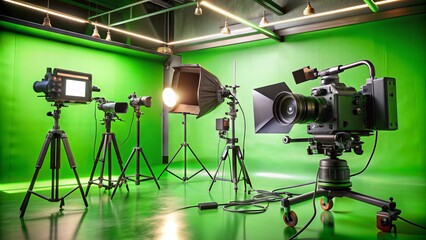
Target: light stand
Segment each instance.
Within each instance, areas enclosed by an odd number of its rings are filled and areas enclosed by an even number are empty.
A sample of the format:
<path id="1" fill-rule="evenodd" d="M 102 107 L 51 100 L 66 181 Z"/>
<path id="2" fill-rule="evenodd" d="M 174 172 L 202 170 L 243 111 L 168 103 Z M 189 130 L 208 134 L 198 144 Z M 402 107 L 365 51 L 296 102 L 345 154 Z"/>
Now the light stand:
<path id="1" fill-rule="evenodd" d="M 166 170 L 168 172 L 177 178 L 183 181 L 187 181 L 202 171 L 205 170 L 211 179 L 212 177 L 208 171 L 204 166 L 190 146 L 187 142 L 187 124 L 186 117 L 187 113 L 183 112 L 182 114 L 183 114 L 184 119 L 182 123 L 184 127 L 184 140 L 180 147 L 174 155 L 170 162 L 167 164 L 165 168 L 161 173 L 158 178 L 159 179 Z M 183 178 L 168 170 L 168 168 L 170 165 L 174 160 L 178 154 L 183 148 L 184 150 L 184 174 Z M 202 167 L 202 169 L 201 169 L 192 175 L 188 178 L 187 175 L 187 148 L 189 149 L 198 162 Z"/>
<path id="2" fill-rule="evenodd" d="M 36 164 L 36 169 L 29 187 L 20 208 L 20 218 L 24 217 L 29 200 L 32 194 L 37 196 L 50 202 L 60 202 L 60 210 L 65 204 L 64 199 L 73 192 L 78 189 L 79 189 L 86 207 L 88 207 L 88 204 L 76 170 L 76 166 L 67 137 L 64 131 L 60 130 L 59 121 L 61 112 L 60 108 L 64 106 L 63 103 L 57 103 L 53 104 L 56 108 L 53 113 L 48 111 L 47 115 L 54 118 L 54 126 L 48 133 L 44 142 Z M 62 141 L 70 166 L 74 173 L 78 186 L 63 196 L 59 198 L 59 175 L 60 163 L 61 141 Z M 49 146 L 50 148 L 50 168 L 52 172 L 51 190 L 51 194 L 50 198 L 37 193 L 33 191 L 34 186 L 39 172 L 45 159 Z"/>
<path id="3" fill-rule="evenodd" d="M 229 97 L 231 101 L 227 103 L 229 104 L 230 110 L 227 114 L 231 117 L 231 138 L 227 138 L 227 145 L 223 152 L 219 163 L 208 191 L 211 191 L 212 187 L 216 180 L 231 181 L 234 185 L 234 190 L 237 191 L 238 189 L 238 182 L 241 180 L 239 175 L 237 178 L 237 162 L 240 166 L 240 174 L 243 173 L 244 187 L 246 192 L 247 188 L 247 183 L 252 189 L 252 185 L 246 168 L 244 162 L 244 156 L 240 148 L 237 144 L 239 139 L 235 137 L 235 122 L 237 115 L 236 103 L 238 104 L 236 97 L 236 88 L 240 87 L 235 85 L 232 86 L 233 94 Z M 229 152 L 231 150 L 232 161 L 231 164 L 231 180 L 227 179 L 219 178 L 217 176 L 221 166 L 222 162 L 228 158 Z"/>
<path id="4" fill-rule="evenodd" d="M 322 210 L 328 211 L 332 209 L 333 205 L 333 197 L 346 197 L 372 205 L 379 207 L 383 210 L 376 213 L 377 228 L 385 232 L 390 232 L 392 227 L 392 221 L 396 220 L 402 210 L 396 209 L 396 204 L 391 196 L 390 201 L 386 201 L 352 191 L 351 190 L 350 171 L 346 161 L 339 158 L 343 151 L 350 151 L 350 148 L 353 148 L 355 153 L 359 155 L 363 152 L 361 146 L 362 142 L 360 141 L 359 136 L 352 136 L 355 140 L 351 142 L 347 140 L 351 138 L 348 133 L 347 136 L 340 137 L 343 135 L 335 134 L 337 135 L 320 135 L 313 138 L 296 139 L 284 138 L 284 143 L 297 142 L 304 142 L 309 141 L 311 145 L 308 149 L 308 154 L 318 153 L 322 153 L 328 156 L 328 158 L 321 160 L 318 175 L 318 187 L 315 191 L 293 197 L 288 197 L 282 200 L 281 204 L 284 209 L 284 214 L 283 219 L 287 226 L 292 227 L 296 225 L 298 219 L 296 213 L 290 210 L 290 206 L 305 201 L 310 200 L 314 197 L 323 197 L 320 201 Z M 347 146 L 343 149 L 339 146 Z"/>
<path id="5" fill-rule="evenodd" d="M 103 135 L 94 163 L 86 191 L 86 198 L 92 184 L 98 185 L 100 189 L 103 187 L 108 190 L 119 184 L 121 185 L 121 182 L 117 181 L 114 185 L 112 178 L 112 163 L 111 159 L 112 143 L 116 154 L 121 173 L 123 170 L 123 163 L 121 157 L 116 139 L 115 134 L 111 132 L 111 122 L 116 119 L 120 120 L 116 114 L 116 113 L 105 112 L 103 121 L 106 127 L 106 131 Z M 100 169 L 100 175 L 97 179 L 93 180 L 94 173 L 99 162 L 101 164 Z M 104 171 L 106 157 L 107 157 L 108 171 L 108 178 L 106 179 L 103 177 Z M 129 191 L 127 182 L 124 177 L 124 183 L 125 181 L 127 191 Z M 108 183 L 106 184 L 102 183 L 105 181 Z M 102 159 L 100 157 L 102 152 Z"/>
<path id="6" fill-rule="evenodd" d="M 158 189 L 161 189 L 147 159 L 143 151 L 142 147 L 140 147 L 140 116 L 144 113 L 140 111 L 140 106 L 134 106 L 134 111 L 136 115 L 137 120 L 136 125 L 136 147 L 134 147 L 118 179 L 119 184 L 124 178 L 127 180 L 135 182 L 136 185 L 139 185 L 141 181 L 154 180 L 156 184 Z M 130 176 L 125 177 L 125 172 L 127 169 L 131 161 L 135 155 L 136 153 L 136 170 L 135 179 L 130 178 Z M 140 156 L 141 154 L 152 176 L 148 176 L 140 174 Z M 111 200 L 112 200 L 118 187 L 118 184 L 116 184 L 111 196 Z M 140 178 L 143 177 L 142 179 Z"/>

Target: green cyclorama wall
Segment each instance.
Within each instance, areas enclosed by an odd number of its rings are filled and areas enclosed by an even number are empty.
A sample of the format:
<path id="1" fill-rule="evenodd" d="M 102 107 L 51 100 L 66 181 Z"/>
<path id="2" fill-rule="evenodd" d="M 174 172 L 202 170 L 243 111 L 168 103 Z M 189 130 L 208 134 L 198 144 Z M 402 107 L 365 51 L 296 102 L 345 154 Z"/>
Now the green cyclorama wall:
<path id="1" fill-rule="evenodd" d="M 314 68 L 322 69 L 342 64 L 346 64 L 365 59 L 369 60 L 375 65 L 377 77 L 388 76 L 397 78 L 397 94 L 399 129 L 395 131 L 380 131 L 376 153 L 367 171 L 352 180 L 361 179 L 367 180 L 363 185 L 366 189 L 370 187 L 370 195 L 380 190 L 379 184 L 384 183 L 390 184 L 394 183 L 403 184 L 407 187 L 413 187 L 416 196 L 426 196 L 425 186 L 426 126 L 424 122 L 426 118 L 426 76 L 423 69 L 426 64 L 425 45 L 426 41 L 425 14 L 422 14 L 324 30 L 288 36 L 282 44 L 269 40 L 219 48 L 195 51 L 182 54 L 184 63 L 193 64 L 200 64 L 218 77 L 223 84 L 231 85 L 233 81 L 234 59 L 237 63 L 237 83 L 240 87 L 237 94 L 247 119 L 247 133 L 245 149 L 246 163 L 255 188 L 271 189 L 297 183 L 314 180 L 319 162 L 325 156 L 319 155 L 308 156 L 306 153 L 307 143 L 295 143 L 287 146 L 282 143 L 283 134 L 254 134 L 254 126 L 252 89 L 282 81 L 286 82 L 293 92 L 310 96 L 310 89 L 320 85 L 320 80 L 311 81 L 295 86 L 291 72 L 308 65 Z M 188 141 L 203 162 L 209 163 L 218 161 L 218 139 L 215 129 L 215 118 L 224 117 L 229 106 L 222 104 L 210 114 L 196 120 L 192 116 L 188 118 Z M 364 154 L 360 156 L 347 152 L 342 158 L 347 160 L 352 173 L 358 172 L 364 167 L 372 150 L 375 137 L 364 137 Z M 363 66 L 340 73 L 340 81 L 357 89 L 364 85 L 369 75 L 367 67 Z M 170 114 L 170 152 L 175 152 L 182 138 L 181 124 L 182 116 Z M 305 125 L 295 125 L 289 135 L 293 137 L 307 137 Z M 238 111 L 237 126 L 237 133 L 242 146 L 243 130 L 243 116 Z M 387 198 L 391 195 L 382 192 L 378 197 Z M 273 177 L 268 181 L 257 181 L 268 177 Z M 398 189 L 390 194 L 398 195 Z M 222 152 L 222 142 L 219 152 Z"/>
<path id="2" fill-rule="evenodd" d="M 1 79 L 0 109 L 1 123 L 0 140 L 1 144 L 0 161 L 0 183 L 30 181 L 34 172 L 36 161 L 47 133 L 53 126 L 53 118 L 46 116 L 46 112 L 55 110 L 50 103 L 33 91 L 33 83 L 43 78 L 47 67 L 67 69 L 92 74 L 93 84 L 101 89 L 101 93 L 93 93 L 93 97 L 104 97 L 109 101 L 128 102 L 128 95 L 134 92 L 139 96 L 152 96 L 152 108 L 140 108 L 145 113 L 141 118 L 142 138 L 141 143 L 151 164 L 161 164 L 161 111 L 162 65 L 163 57 L 138 52 L 91 41 L 2 22 L 0 34 L 0 73 Z M 60 126 L 67 134 L 80 177 L 88 177 L 93 166 L 95 127 L 97 125 L 97 140 L 95 151 L 97 151 L 105 128 L 100 121 L 104 115 L 102 111 L 95 109 L 95 102 L 88 104 L 69 104 L 61 110 Z M 124 141 L 129 132 L 133 112 L 133 108 L 129 106 L 128 113 L 119 115 L 124 121 L 112 122 L 112 130 L 115 134 L 119 145 Z M 129 139 L 120 148 L 123 161 L 126 161 L 135 143 L 135 121 Z M 65 151 L 62 152 L 61 178 L 74 177 L 66 160 Z M 38 180 L 50 179 L 48 154 Z M 119 174 L 117 161 L 113 158 L 113 174 Z M 128 171 L 134 174 L 134 164 L 131 164 Z M 50 36 L 47 38 L 39 38 L 40 35 Z M 97 123 L 94 116 L 96 111 Z M 100 175 L 98 170 L 95 176 Z"/>

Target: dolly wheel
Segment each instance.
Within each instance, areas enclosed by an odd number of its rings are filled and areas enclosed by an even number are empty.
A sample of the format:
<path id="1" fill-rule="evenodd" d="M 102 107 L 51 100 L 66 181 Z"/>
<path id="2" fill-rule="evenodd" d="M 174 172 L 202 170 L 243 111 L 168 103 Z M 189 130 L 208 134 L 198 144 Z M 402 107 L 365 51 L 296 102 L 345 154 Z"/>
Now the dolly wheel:
<path id="1" fill-rule="evenodd" d="M 391 232 L 392 226 L 392 218 L 389 212 L 379 211 L 376 215 L 376 221 L 377 225 L 376 225 L 378 229 L 384 232 Z"/>
<path id="2" fill-rule="evenodd" d="M 290 211 L 288 215 L 290 216 L 288 218 L 286 213 L 285 215 L 284 213 L 283 219 L 286 225 L 290 227 L 294 227 L 297 223 L 298 222 L 298 218 L 295 212 L 294 211 Z"/>
<path id="3" fill-rule="evenodd" d="M 327 211 L 331 210 L 333 206 L 333 202 L 332 199 L 329 199 L 327 203 L 324 203 L 324 198 L 321 198 L 320 201 L 321 208 L 326 211 Z"/>

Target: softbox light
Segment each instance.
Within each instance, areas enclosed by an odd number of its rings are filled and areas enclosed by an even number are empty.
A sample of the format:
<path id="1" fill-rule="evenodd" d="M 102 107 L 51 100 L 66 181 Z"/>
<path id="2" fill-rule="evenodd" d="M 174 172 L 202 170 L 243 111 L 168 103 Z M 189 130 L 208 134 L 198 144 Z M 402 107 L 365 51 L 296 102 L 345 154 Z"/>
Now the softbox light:
<path id="1" fill-rule="evenodd" d="M 273 114 L 273 103 L 275 98 L 279 93 L 285 91 L 292 92 L 284 82 L 253 89 L 253 101 L 254 111 L 255 129 L 255 133 L 289 133 L 293 125 L 285 126 L 276 121 Z"/>
<path id="2" fill-rule="evenodd" d="M 172 82 L 172 88 L 178 97 L 176 104 L 170 111 L 172 113 L 184 113 L 196 115 L 198 118 L 208 113 L 216 108 L 220 104 L 223 102 L 223 98 L 219 92 L 219 90 L 224 88 L 221 84 L 217 77 L 196 63 L 189 65 L 185 65 L 175 66 Z"/>

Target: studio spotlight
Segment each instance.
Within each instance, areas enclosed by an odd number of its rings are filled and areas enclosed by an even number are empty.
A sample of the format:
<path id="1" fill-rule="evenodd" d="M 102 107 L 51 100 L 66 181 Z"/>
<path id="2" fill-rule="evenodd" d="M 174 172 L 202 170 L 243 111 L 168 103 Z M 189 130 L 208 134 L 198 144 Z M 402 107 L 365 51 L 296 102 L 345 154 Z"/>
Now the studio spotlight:
<path id="1" fill-rule="evenodd" d="M 175 106 L 177 102 L 177 96 L 175 91 L 171 88 L 166 88 L 163 90 L 162 97 L 163 101 L 166 106 L 171 108 Z"/>
<path id="2" fill-rule="evenodd" d="M 186 113 L 195 115 L 199 118 L 213 110 L 220 104 L 223 102 L 225 97 L 229 96 L 229 91 L 223 86 L 221 84 L 217 77 L 196 63 L 195 65 L 183 65 L 174 67 L 175 72 L 174 73 L 171 88 L 164 89 L 163 94 L 163 100 L 166 106 L 171 107 L 170 112 L 173 113 Z"/>

